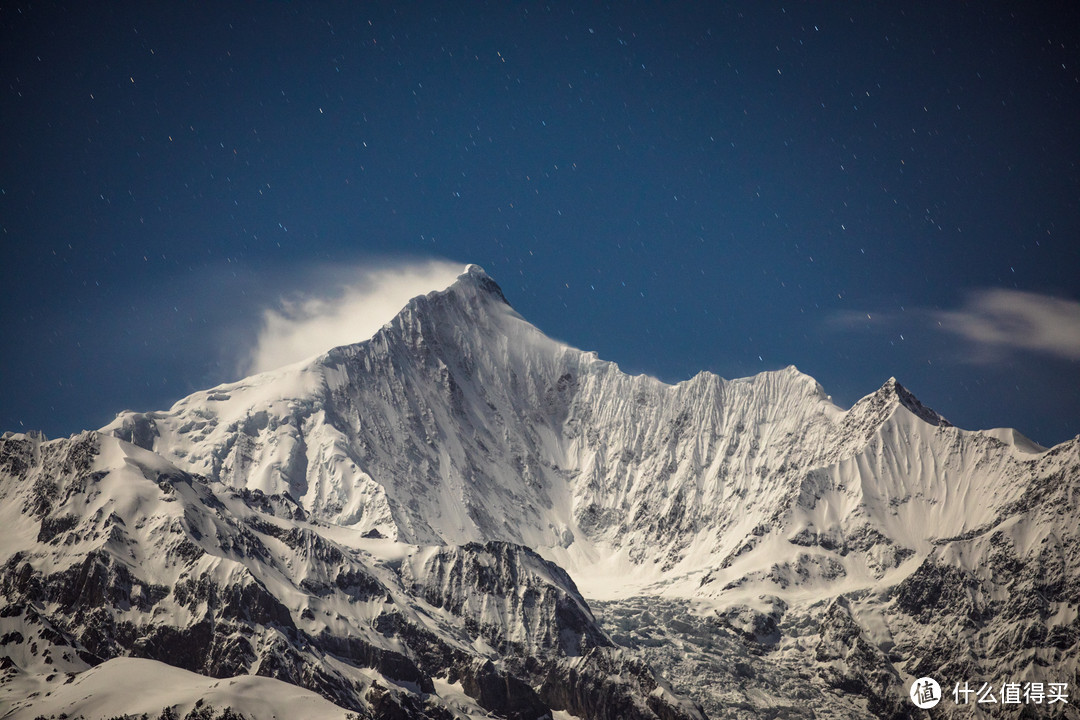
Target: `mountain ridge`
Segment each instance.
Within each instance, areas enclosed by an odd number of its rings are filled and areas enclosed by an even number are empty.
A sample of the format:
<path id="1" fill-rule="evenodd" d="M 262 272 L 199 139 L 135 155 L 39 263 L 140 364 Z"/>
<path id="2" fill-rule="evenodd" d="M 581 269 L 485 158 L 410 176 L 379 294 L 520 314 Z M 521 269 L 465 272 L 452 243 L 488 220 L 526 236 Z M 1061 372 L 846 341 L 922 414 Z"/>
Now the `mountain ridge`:
<path id="1" fill-rule="evenodd" d="M 6 604 L 0 629 L 20 636 L 7 691 L 45 681 L 49 663 L 75 671 L 126 653 L 165 660 L 206 674 L 259 673 L 302 685 L 345 707 L 377 714 L 381 703 L 408 717 L 453 717 L 469 708 L 509 718 L 560 711 L 595 717 L 734 717 L 750 708 L 804 717 L 792 677 L 804 675 L 830 709 L 846 716 L 909 717 L 904 684 L 924 673 L 948 679 L 1006 669 L 1051 681 L 1076 676 L 1080 631 L 1080 546 L 1074 509 L 1080 504 L 1080 438 L 1044 450 L 1013 430 L 967 431 L 954 427 L 892 378 L 845 410 L 795 366 L 730 381 L 706 371 L 675 385 L 623 373 L 615 364 L 548 338 L 511 308 L 497 282 L 473 265 L 449 288 L 417 297 L 369 339 L 293 365 L 192 394 L 163 412 L 125 412 L 101 429 L 50 442 L 38 435 L 5 433 L 0 443 L 0 592 Z M 679 684 L 678 691 L 641 658 Z"/>

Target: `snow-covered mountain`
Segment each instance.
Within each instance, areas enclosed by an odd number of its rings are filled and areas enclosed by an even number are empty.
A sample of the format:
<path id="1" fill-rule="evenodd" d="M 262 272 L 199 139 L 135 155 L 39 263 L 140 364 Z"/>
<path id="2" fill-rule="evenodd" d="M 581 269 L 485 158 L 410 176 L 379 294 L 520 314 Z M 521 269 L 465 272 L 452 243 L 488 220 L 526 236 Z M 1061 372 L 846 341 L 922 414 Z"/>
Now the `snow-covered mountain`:
<path id="1" fill-rule="evenodd" d="M 0 443 L 0 657 L 0 701 L 29 717 L 48 706 L 32 696 L 111 657 L 141 656 L 214 677 L 257 674 L 304 686 L 341 706 L 374 717 L 539 717 L 555 712 L 586 718 L 680 718 L 709 717 L 906 717 L 918 711 L 906 699 L 911 679 L 931 674 L 943 682 L 1080 682 L 1080 438 L 1046 451 L 1012 430 L 969 432 L 953 427 L 893 379 L 846 411 L 836 406 L 814 380 L 792 368 L 731 381 L 706 373 L 676 385 L 624 373 L 614 364 L 547 338 L 512 309 L 495 282 L 474 265 L 448 289 L 414 299 L 371 339 L 299 364 L 194 394 L 163 412 L 123 412 L 106 428 L 60 440 L 8 433 Z M 945 702 L 935 712 L 967 717 L 972 709 Z"/>

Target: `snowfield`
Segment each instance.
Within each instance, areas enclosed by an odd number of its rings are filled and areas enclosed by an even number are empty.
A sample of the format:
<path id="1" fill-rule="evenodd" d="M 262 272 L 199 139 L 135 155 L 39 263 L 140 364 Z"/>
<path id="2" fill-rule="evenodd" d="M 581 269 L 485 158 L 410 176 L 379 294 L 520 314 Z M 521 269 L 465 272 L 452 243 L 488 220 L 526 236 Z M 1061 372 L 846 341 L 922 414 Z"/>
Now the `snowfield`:
<path id="1" fill-rule="evenodd" d="M 196 698 L 257 717 L 338 716 L 432 718 L 922 717 L 906 696 L 912 679 L 931 674 L 943 684 L 996 680 L 1078 682 L 1080 647 L 1080 438 L 1046 450 L 1011 429 L 957 429 L 892 378 L 848 409 L 837 407 L 817 382 L 793 367 L 732 381 L 705 372 L 676 386 L 622 372 L 616 365 L 548 338 L 511 309 L 495 281 L 471 265 L 450 288 L 416 298 L 371 338 L 306 361 L 191 395 L 163 412 L 124 412 L 102 430 L 50 441 L 33 434 L 5 434 L 0 444 L 0 689 L 0 717 L 61 713 L 91 717 L 193 708 Z M 142 699 L 108 684 L 126 673 L 160 689 Z M 969 717 L 970 708 L 942 703 L 941 717 Z"/>

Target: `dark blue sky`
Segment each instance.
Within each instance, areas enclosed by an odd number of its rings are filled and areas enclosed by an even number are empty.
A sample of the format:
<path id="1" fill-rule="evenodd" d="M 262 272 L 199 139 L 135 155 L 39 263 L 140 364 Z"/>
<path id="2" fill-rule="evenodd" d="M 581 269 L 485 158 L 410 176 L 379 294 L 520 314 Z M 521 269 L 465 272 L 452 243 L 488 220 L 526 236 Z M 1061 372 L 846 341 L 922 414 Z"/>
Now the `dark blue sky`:
<path id="1" fill-rule="evenodd" d="M 677 382 L 705 369 L 733 378 L 794 363 L 846 406 L 894 375 L 930 406 L 963 427 L 1013 426 L 1046 445 L 1080 433 L 1080 10 L 1044 3 L 923 3 L 904 9 L 889 3 L 620 3 L 613 5 L 506 3 L 129 3 L 42 3 L 5 3 L 0 10 L 0 304 L 4 318 L 0 364 L 0 429 L 39 428 L 54 436 L 103 425 L 121 408 L 160 409 L 194 390 L 236 378 L 236 357 L 257 333 L 262 311 L 288 293 L 310 292 L 314 269 L 439 258 L 485 266 L 520 312 L 549 334 L 635 371 Z"/>

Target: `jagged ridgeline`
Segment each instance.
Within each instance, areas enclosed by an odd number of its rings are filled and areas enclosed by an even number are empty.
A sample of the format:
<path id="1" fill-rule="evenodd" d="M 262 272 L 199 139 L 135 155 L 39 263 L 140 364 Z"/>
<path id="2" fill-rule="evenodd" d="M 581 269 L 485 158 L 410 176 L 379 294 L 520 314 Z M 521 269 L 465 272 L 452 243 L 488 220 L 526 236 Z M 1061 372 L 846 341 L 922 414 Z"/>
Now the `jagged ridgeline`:
<path id="1" fill-rule="evenodd" d="M 1077 439 L 1045 450 L 1012 430 L 966 431 L 952 426 L 893 379 L 846 411 L 835 406 L 816 381 L 792 368 L 731 381 L 706 373 L 674 386 L 624 373 L 614 364 L 549 339 L 512 309 L 496 283 L 474 265 L 448 289 L 416 298 L 370 339 L 305 362 L 191 395 L 164 412 L 124 412 L 105 428 L 64 439 L 6 433 L 0 443 L 0 718 L 100 717 L 229 712 L 246 717 L 695 719 L 707 717 L 923 717 L 906 696 L 911 680 L 927 674 L 943 682 L 1077 682 L 1080 651 L 1080 450 Z M 945 702 L 935 716 L 970 717 L 971 708 Z"/>

